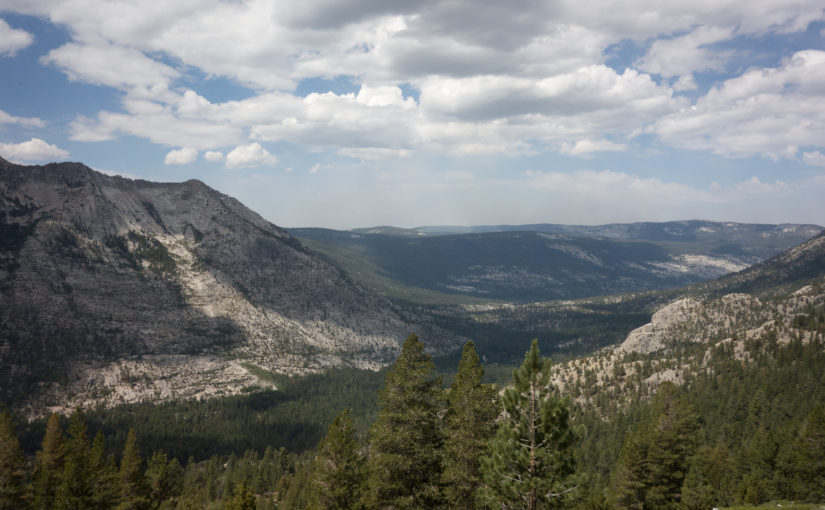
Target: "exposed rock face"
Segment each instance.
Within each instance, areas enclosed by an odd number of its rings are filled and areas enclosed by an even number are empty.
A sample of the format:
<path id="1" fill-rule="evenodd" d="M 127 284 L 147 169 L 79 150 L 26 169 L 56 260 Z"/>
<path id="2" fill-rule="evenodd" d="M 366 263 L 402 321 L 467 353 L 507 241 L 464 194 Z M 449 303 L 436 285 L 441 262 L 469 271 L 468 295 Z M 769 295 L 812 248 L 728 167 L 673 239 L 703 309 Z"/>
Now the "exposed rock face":
<path id="1" fill-rule="evenodd" d="M 619 353 L 634 352 L 645 354 L 663 349 L 667 346 L 667 342 L 676 335 L 676 331 L 680 326 L 703 308 L 701 303 L 689 298 L 684 298 L 670 304 L 656 312 L 652 317 L 651 322 L 631 331 L 625 341 L 615 350 Z"/>
<path id="2" fill-rule="evenodd" d="M 460 340 L 407 315 L 305 249 L 296 239 L 231 198 L 197 181 L 163 184 L 105 176 L 77 163 L 22 167 L 0 159 L 0 372 L 0 400 L 17 401 L 51 397 L 38 405 L 58 405 L 60 399 L 86 400 L 56 391 L 48 382 L 76 383 L 60 387 L 108 388 L 108 394 L 120 394 L 129 379 L 116 376 L 111 364 L 143 356 L 143 372 L 155 362 L 158 373 L 170 373 L 173 364 L 186 365 L 194 356 L 207 357 L 209 370 L 222 373 L 240 360 L 277 373 L 292 374 L 335 366 L 377 367 L 393 358 L 401 341 L 413 330 L 428 339 L 434 350 L 448 351 L 460 344 Z M 204 380 L 191 376 L 198 386 L 225 385 L 228 392 L 237 389 L 228 376 Z M 165 397 L 189 394 L 185 377 L 160 392 Z M 34 383 L 42 391 L 30 393 Z"/>

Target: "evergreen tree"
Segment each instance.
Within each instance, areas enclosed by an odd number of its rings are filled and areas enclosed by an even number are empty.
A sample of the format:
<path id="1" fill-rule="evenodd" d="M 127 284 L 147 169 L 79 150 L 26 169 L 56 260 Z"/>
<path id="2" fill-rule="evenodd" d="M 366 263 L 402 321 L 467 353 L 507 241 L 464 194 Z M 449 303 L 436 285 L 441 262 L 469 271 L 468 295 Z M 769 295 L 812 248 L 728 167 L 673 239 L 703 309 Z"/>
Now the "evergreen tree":
<path id="1" fill-rule="evenodd" d="M 651 508 L 670 508 L 680 501 L 682 486 L 698 439 L 699 423 L 698 415 L 688 400 L 680 395 L 674 384 L 666 382 L 660 385 L 653 403 L 653 411 L 654 421 L 651 430 L 651 442 L 647 452 L 648 480 L 647 502 Z"/>
<path id="2" fill-rule="evenodd" d="M 479 492 L 482 502 L 493 508 L 521 508 L 532 510 L 543 508 L 564 508 L 568 497 L 576 488 L 573 448 L 577 440 L 576 434 L 570 425 L 568 401 L 556 395 L 550 381 L 550 360 L 540 355 L 537 340 L 533 340 L 524 362 L 514 373 L 514 385 L 505 390 L 502 400 L 506 418 L 501 421 L 496 434 L 489 446 L 489 454 L 482 458 L 482 473 L 484 486 Z"/>
<path id="3" fill-rule="evenodd" d="M 363 473 L 364 467 L 355 436 L 355 427 L 348 410 L 343 410 L 328 428 L 327 434 L 318 446 L 310 482 L 312 500 L 310 508 L 322 509 L 352 509 L 360 499 L 363 486 Z"/>
<path id="4" fill-rule="evenodd" d="M 136 435 L 133 429 L 129 429 L 122 454 L 119 472 L 121 504 L 117 506 L 119 510 L 141 510 L 147 508 L 149 503 L 148 497 L 149 487 L 144 473 L 143 462 L 138 450 Z"/>
<path id="5" fill-rule="evenodd" d="M 612 500 L 617 507 L 636 510 L 642 510 L 645 504 L 647 491 L 648 469 L 647 457 L 649 442 L 649 436 L 646 425 L 642 425 L 633 433 L 628 435 L 624 443 L 611 479 L 610 491 Z"/>
<path id="6" fill-rule="evenodd" d="M 41 448 L 36 454 L 31 487 L 31 508 L 39 510 L 50 510 L 56 506 L 56 496 L 63 468 L 64 445 L 65 441 L 60 423 L 60 417 L 56 414 L 52 414 L 48 420 Z"/>
<path id="7" fill-rule="evenodd" d="M 245 483 L 241 483 L 236 486 L 233 498 L 227 502 L 227 503 L 224 507 L 225 510 L 256 510 L 256 503 L 255 496 Z"/>
<path id="8" fill-rule="evenodd" d="M 434 375 L 435 367 L 429 355 L 425 354 L 423 343 L 413 333 L 404 342 L 400 356 L 386 375 L 385 384 L 379 395 L 379 414 L 370 431 L 368 469 L 369 473 L 367 501 L 371 507 L 400 509 L 433 508 L 440 504 L 441 457 L 440 452 L 442 441 L 439 429 L 438 417 L 442 401 L 441 378 Z"/>
<path id="9" fill-rule="evenodd" d="M 57 509 L 67 509 L 92 508 L 94 504 L 89 464 L 90 448 L 86 423 L 81 411 L 76 410 L 70 418 L 67 441 L 65 443 L 63 455 L 63 468 L 57 492 Z"/>
<path id="10" fill-rule="evenodd" d="M 818 502 L 825 501 L 825 408 L 820 405 L 809 414 L 803 423 L 796 444 L 796 454 L 792 477 L 795 496 L 807 501 Z"/>
<path id="11" fill-rule="evenodd" d="M 149 459 L 146 476 L 150 489 L 150 500 L 153 506 L 157 507 L 168 501 L 178 497 L 181 493 L 183 488 L 183 478 L 184 472 L 178 461 L 174 458 L 170 461 L 165 453 L 158 451 Z"/>
<path id="12" fill-rule="evenodd" d="M 728 506 L 733 502 L 730 478 L 734 468 L 727 449 L 724 444 L 719 444 L 712 448 L 706 445 L 701 446 L 694 456 L 684 481 L 682 489 L 682 496 L 679 508 L 689 510 L 699 510 L 716 507 Z"/>
<path id="13" fill-rule="evenodd" d="M 27 462 L 20 446 L 11 415 L 7 410 L 0 414 L 0 510 L 16 510 L 23 506 L 25 491 L 25 480 L 27 472 Z"/>
<path id="14" fill-rule="evenodd" d="M 446 502 L 450 508 L 475 509 L 475 494 L 480 485 L 480 471 L 479 458 L 484 452 L 495 431 L 495 419 L 498 415 L 497 393 L 494 387 L 481 384 L 484 368 L 480 365 L 473 341 L 468 341 L 464 346 L 457 373 L 449 391 L 447 401 L 447 410 L 444 420 L 444 469 L 442 477 Z"/>
<path id="15" fill-rule="evenodd" d="M 92 493 L 92 508 L 102 510 L 114 508 L 120 500 L 120 486 L 116 464 L 114 457 L 105 455 L 104 439 L 103 434 L 99 430 L 94 439 L 88 457 L 89 476 Z"/>

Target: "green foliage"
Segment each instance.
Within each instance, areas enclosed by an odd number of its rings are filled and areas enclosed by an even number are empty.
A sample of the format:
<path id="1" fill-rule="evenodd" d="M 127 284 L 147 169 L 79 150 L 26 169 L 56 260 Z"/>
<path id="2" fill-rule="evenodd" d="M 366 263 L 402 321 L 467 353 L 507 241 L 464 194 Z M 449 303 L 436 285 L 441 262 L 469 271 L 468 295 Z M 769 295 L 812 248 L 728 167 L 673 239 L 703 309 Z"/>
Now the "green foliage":
<path id="1" fill-rule="evenodd" d="M 133 429 L 129 429 L 122 453 L 119 472 L 120 494 L 122 503 L 118 506 L 118 510 L 141 510 L 147 508 L 149 504 L 149 486 L 144 474 L 143 461 L 139 454 L 136 435 Z"/>
<path id="2" fill-rule="evenodd" d="M 435 366 L 424 350 L 424 344 L 413 334 L 404 342 L 400 356 L 386 375 L 385 384 L 379 395 L 379 414 L 370 431 L 368 470 L 369 474 L 367 499 L 371 507 L 403 509 L 432 508 L 440 504 L 441 451 L 442 439 L 439 428 L 438 417 L 442 401 L 441 379 L 434 375 Z"/>
<path id="3" fill-rule="evenodd" d="M 478 494 L 483 502 L 492 508 L 525 508 L 531 510 L 542 508 L 564 508 L 568 499 L 577 486 L 573 451 L 577 438 L 569 420 L 568 401 L 556 395 L 550 383 L 550 360 L 540 355 L 536 339 L 534 339 L 522 365 L 513 374 L 513 386 L 505 390 L 502 401 L 506 416 L 501 422 L 494 438 L 489 447 L 489 454 L 482 458 L 483 487 Z"/>
<path id="4" fill-rule="evenodd" d="M 52 414 L 48 419 L 40 450 L 36 453 L 32 478 L 31 491 L 31 505 L 33 509 L 46 510 L 56 507 L 56 494 L 63 468 L 64 448 L 65 439 L 60 424 L 60 417 L 56 414 Z"/>
<path id="5" fill-rule="evenodd" d="M 825 407 L 820 404 L 810 413 L 802 423 L 793 444 L 789 474 L 791 481 L 793 494 L 800 499 L 811 502 L 825 502 Z"/>
<path id="6" fill-rule="evenodd" d="M 171 273 L 175 271 L 177 266 L 175 260 L 164 245 L 153 236 L 132 230 L 128 234 L 128 238 L 132 245 L 131 254 L 135 260 L 148 262 L 152 270 L 159 273 Z"/>
<path id="7" fill-rule="evenodd" d="M 235 487 L 235 493 L 233 497 L 224 507 L 225 510 L 255 510 L 256 506 L 255 496 L 245 483 L 242 483 Z"/>
<path id="8" fill-rule="evenodd" d="M 446 413 L 444 419 L 443 471 L 442 478 L 446 502 L 449 507 L 470 509 L 475 508 L 475 494 L 480 486 L 480 469 L 479 458 L 484 452 L 495 430 L 494 421 L 498 414 L 497 392 L 494 387 L 480 384 L 484 373 L 473 343 L 469 340 L 464 346 L 456 375 L 448 393 Z"/>
<path id="9" fill-rule="evenodd" d="M 155 507 L 161 506 L 166 502 L 172 502 L 181 494 L 183 487 L 183 483 L 184 471 L 177 459 L 173 458 L 169 460 L 166 454 L 162 452 L 156 452 L 149 460 L 146 475 L 150 491 L 149 499 Z"/>
<path id="10" fill-rule="evenodd" d="M 104 440 L 102 432 L 98 431 L 93 441 L 92 446 L 88 454 L 88 465 L 92 494 L 93 508 L 100 509 L 107 509 L 114 508 L 120 500 L 120 481 L 114 456 L 106 456 L 104 446 Z"/>
<path id="11" fill-rule="evenodd" d="M 364 481 L 364 460 L 360 454 L 355 432 L 355 427 L 348 410 L 343 410 L 328 428 L 327 434 L 318 446 L 313 464 L 310 485 L 310 508 L 319 510 L 330 509 L 344 510 L 354 508 L 362 496 Z"/>
<path id="12" fill-rule="evenodd" d="M 135 430 L 142 452 L 162 451 L 184 463 L 192 455 L 198 462 L 214 455 L 241 455 L 250 448 L 262 454 L 270 445 L 276 449 L 283 447 L 297 453 L 314 448 L 340 409 L 349 408 L 359 434 L 367 430 L 377 413 L 376 394 L 381 386 L 384 372 L 352 369 L 334 369 L 322 374 L 277 379 L 278 389 L 201 401 L 180 401 L 157 404 L 145 403 L 119 406 L 113 409 L 92 411 L 88 414 L 90 426 L 102 429 L 110 441 L 111 451 L 118 451 L 131 427 Z"/>
<path id="13" fill-rule="evenodd" d="M 0 415 L 0 510 L 15 510 L 22 507 L 24 499 L 24 483 L 27 473 L 27 463 L 20 446 L 11 415 L 8 411 L 3 411 Z"/>

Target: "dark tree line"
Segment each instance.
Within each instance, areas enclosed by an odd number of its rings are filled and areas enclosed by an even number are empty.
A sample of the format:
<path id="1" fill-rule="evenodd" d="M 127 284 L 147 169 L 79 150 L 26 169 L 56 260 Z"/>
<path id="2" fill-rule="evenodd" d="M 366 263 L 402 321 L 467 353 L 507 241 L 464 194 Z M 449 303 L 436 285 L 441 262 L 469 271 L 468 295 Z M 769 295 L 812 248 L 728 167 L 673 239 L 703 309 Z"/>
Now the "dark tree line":
<path id="1" fill-rule="evenodd" d="M 272 448 L 181 461 L 157 449 L 142 449 L 152 453 L 142 458 L 139 433 L 119 433 L 114 450 L 102 431 L 90 434 L 83 413 L 76 413 L 66 422 L 53 415 L 48 421 L 36 454 L 27 456 L 20 447 L 12 416 L 0 413 L 0 509 L 79 508 L 157 509 L 162 508 L 258 509 L 575 508 L 592 510 L 618 508 L 694 510 L 738 504 L 757 504 L 782 499 L 822 503 L 825 499 L 825 356 L 821 338 L 779 344 L 769 330 L 764 337 L 747 341 L 748 361 L 737 359 L 727 343 L 713 348 L 702 369 L 678 384 L 663 383 L 652 395 L 629 385 L 630 400 L 619 406 L 603 392 L 574 404 L 559 395 L 550 382 L 550 361 L 541 356 L 535 341 L 506 389 L 482 384 L 483 368 L 471 342 L 465 346 L 451 385 L 446 389 L 421 341 L 414 335 L 408 338 L 396 363 L 385 372 L 376 414 L 346 409 L 333 419 L 316 448 L 301 453 Z M 340 388 L 345 381 L 358 394 L 352 374 L 340 374 L 329 381 Z M 249 403 L 266 407 L 270 399 Z M 233 399 L 229 409 L 240 409 Z"/>
<path id="2" fill-rule="evenodd" d="M 177 459 L 157 450 L 147 461 L 140 457 L 136 433 L 128 431 L 119 456 L 105 454 L 103 433 L 98 432 L 91 441 L 83 413 L 75 412 L 65 433 L 56 414 L 49 418 L 40 448 L 32 461 L 23 454 L 8 412 L 0 418 L 0 508 L 104 509 L 213 508 L 237 509 L 298 508 L 328 509 L 511 508 L 561 508 L 579 483 L 573 475 L 573 451 L 576 435 L 569 425 L 568 402 L 556 395 L 549 381 L 550 361 L 540 356 L 535 341 L 521 368 L 514 373 L 515 384 L 501 400 L 494 386 L 482 384 L 483 369 L 471 341 L 465 347 L 452 385 L 446 390 L 419 338 L 413 334 L 405 341 L 399 358 L 387 372 L 379 398 L 379 411 L 363 441 L 348 409 L 337 416 L 311 456 L 267 449 L 262 458 L 251 449 L 240 458 L 231 455 L 227 460 L 216 456 L 204 461 L 189 460 L 184 467 Z"/>

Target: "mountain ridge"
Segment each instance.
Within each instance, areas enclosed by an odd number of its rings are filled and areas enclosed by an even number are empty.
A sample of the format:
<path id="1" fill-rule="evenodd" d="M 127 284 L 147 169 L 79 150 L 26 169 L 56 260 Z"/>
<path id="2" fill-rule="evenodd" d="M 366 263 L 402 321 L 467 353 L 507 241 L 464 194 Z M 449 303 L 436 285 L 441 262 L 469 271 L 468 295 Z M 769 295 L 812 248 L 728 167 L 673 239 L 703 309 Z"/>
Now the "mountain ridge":
<path id="1" fill-rule="evenodd" d="M 0 162 L 0 350 L 4 376 L 0 384 L 4 400 L 28 399 L 30 392 L 39 399 L 33 408 L 82 403 L 132 401 L 156 394 L 164 398 L 193 394 L 191 382 L 208 388 L 200 394 L 241 391 L 245 387 L 269 385 L 268 374 L 300 374 L 337 366 L 376 368 L 393 359 L 401 340 L 414 330 L 430 336 L 434 352 L 454 350 L 461 340 L 429 323 L 427 318 L 396 307 L 313 254 L 288 233 L 237 202 L 194 179 L 181 183 L 157 183 L 103 175 L 79 163 L 24 166 Z M 195 369 L 180 368 L 185 361 Z"/>
<path id="2" fill-rule="evenodd" d="M 422 294 L 427 299 L 442 296 L 529 301 L 575 298 L 678 287 L 736 272 L 820 233 L 823 228 L 813 225 L 774 225 L 687 221 L 683 222 L 616 224 L 589 227 L 543 224 L 544 230 L 527 230 L 531 225 L 498 231 L 457 233 L 442 232 L 438 235 L 409 234 L 409 230 L 386 227 L 340 231 L 328 229 L 288 229 L 299 239 L 332 262 L 388 296 L 405 297 L 398 289 L 408 289 L 406 294 Z"/>

